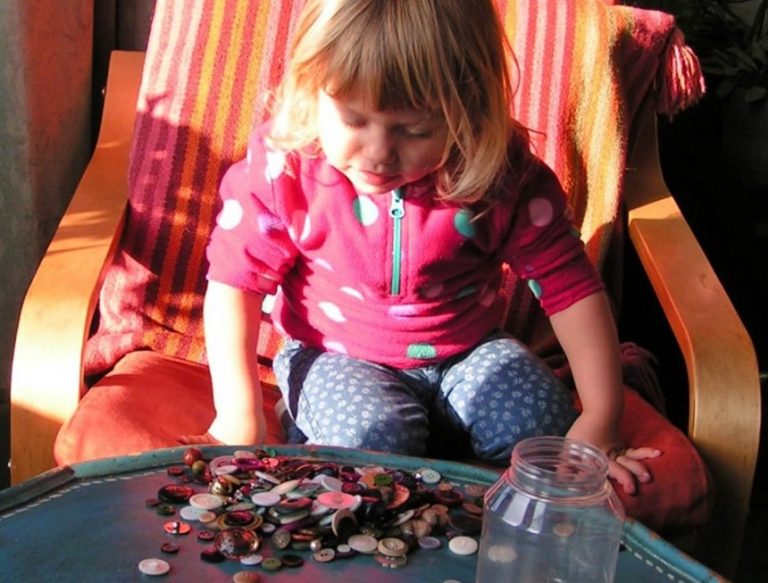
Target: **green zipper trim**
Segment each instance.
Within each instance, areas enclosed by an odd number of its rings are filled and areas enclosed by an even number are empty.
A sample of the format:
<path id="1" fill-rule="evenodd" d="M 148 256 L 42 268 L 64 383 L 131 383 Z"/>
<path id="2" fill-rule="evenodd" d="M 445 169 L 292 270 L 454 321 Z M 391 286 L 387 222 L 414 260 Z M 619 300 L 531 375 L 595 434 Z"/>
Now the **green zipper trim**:
<path id="1" fill-rule="evenodd" d="M 392 295 L 399 295 L 401 287 L 401 266 L 402 254 L 401 250 L 402 242 L 402 222 L 405 214 L 404 201 L 404 192 L 402 188 L 398 188 L 392 192 L 389 213 L 393 221 L 392 269 L 390 290 Z"/>

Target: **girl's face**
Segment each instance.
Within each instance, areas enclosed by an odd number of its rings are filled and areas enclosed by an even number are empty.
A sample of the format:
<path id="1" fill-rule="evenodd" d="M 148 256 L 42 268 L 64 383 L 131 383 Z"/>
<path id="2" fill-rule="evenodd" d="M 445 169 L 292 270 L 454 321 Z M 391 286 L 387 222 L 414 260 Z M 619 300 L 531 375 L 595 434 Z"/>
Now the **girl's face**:
<path id="1" fill-rule="evenodd" d="M 437 169 L 442 158 L 447 136 L 447 128 L 444 120 L 439 116 L 428 112 L 408 110 L 398 111 L 377 111 L 356 98 L 340 99 L 332 97 L 322 90 L 318 97 L 318 133 L 320 144 L 329 163 L 345 175 L 359 192 L 366 194 L 384 194 L 406 184 L 417 181 Z"/>

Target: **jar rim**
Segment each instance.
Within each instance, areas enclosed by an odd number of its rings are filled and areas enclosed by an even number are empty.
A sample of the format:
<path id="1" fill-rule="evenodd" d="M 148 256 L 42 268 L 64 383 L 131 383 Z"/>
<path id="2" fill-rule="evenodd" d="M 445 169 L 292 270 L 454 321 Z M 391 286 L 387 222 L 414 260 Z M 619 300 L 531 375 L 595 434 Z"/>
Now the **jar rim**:
<path id="1" fill-rule="evenodd" d="M 609 459 L 600 449 L 585 442 L 562 437 L 550 436 L 538 436 L 524 439 L 517 443 L 512 452 L 510 468 L 513 478 L 527 489 L 538 492 L 545 490 L 548 496 L 559 497 L 592 496 L 603 492 L 607 484 Z"/>

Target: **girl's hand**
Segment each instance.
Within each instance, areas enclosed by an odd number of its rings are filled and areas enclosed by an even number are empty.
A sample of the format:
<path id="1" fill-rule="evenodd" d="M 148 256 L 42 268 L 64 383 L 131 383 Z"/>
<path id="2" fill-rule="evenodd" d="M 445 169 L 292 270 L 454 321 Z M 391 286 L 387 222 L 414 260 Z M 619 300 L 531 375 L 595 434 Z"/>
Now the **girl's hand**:
<path id="1" fill-rule="evenodd" d="M 179 436 L 177 439 L 178 443 L 185 445 L 202 445 L 207 444 L 222 445 L 222 442 L 214 438 L 210 433 L 207 432 L 201 435 L 191 435 Z"/>
<path id="2" fill-rule="evenodd" d="M 643 460 L 655 458 L 662 454 L 661 450 L 649 447 L 627 448 L 622 442 L 618 434 L 618 430 L 609 423 L 605 423 L 600 417 L 582 413 L 576 420 L 567 434 L 568 438 L 580 440 L 591 444 L 602 450 L 609 457 L 608 475 L 622 486 L 625 493 L 632 495 L 637 492 L 637 483 L 647 483 L 651 481 L 652 477 Z"/>
<path id="3" fill-rule="evenodd" d="M 636 482 L 645 483 L 652 481 L 652 477 L 642 460 L 656 458 L 662 454 L 661 450 L 648 447 L 638 448 L 615 448 L 606 452 L 609 459 L 609 476 L 619 483 L 627 494 L 635 494 L 637 489 Z"/>

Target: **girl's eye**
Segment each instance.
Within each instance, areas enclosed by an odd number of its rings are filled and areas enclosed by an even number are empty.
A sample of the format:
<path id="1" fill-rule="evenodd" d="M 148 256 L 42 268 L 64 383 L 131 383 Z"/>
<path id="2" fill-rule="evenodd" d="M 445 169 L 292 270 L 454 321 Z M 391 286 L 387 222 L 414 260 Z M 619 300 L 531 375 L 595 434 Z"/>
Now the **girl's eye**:
<path id="1" fill-rule="evenodd" d="M 341 120 L 343 124 L 349 127 L 354 128 L 362 128 L 365 124 L 365 120 L 358 118 L 342 117 Z"/>
<path id="2" fill-rule="evenodd" d="M 409 128 L 411 129 L 405 129 L 404 133 L 407 137 L 417 139 L 422 139 L 431 137 L 434 132 L 430 129 Z"/>

